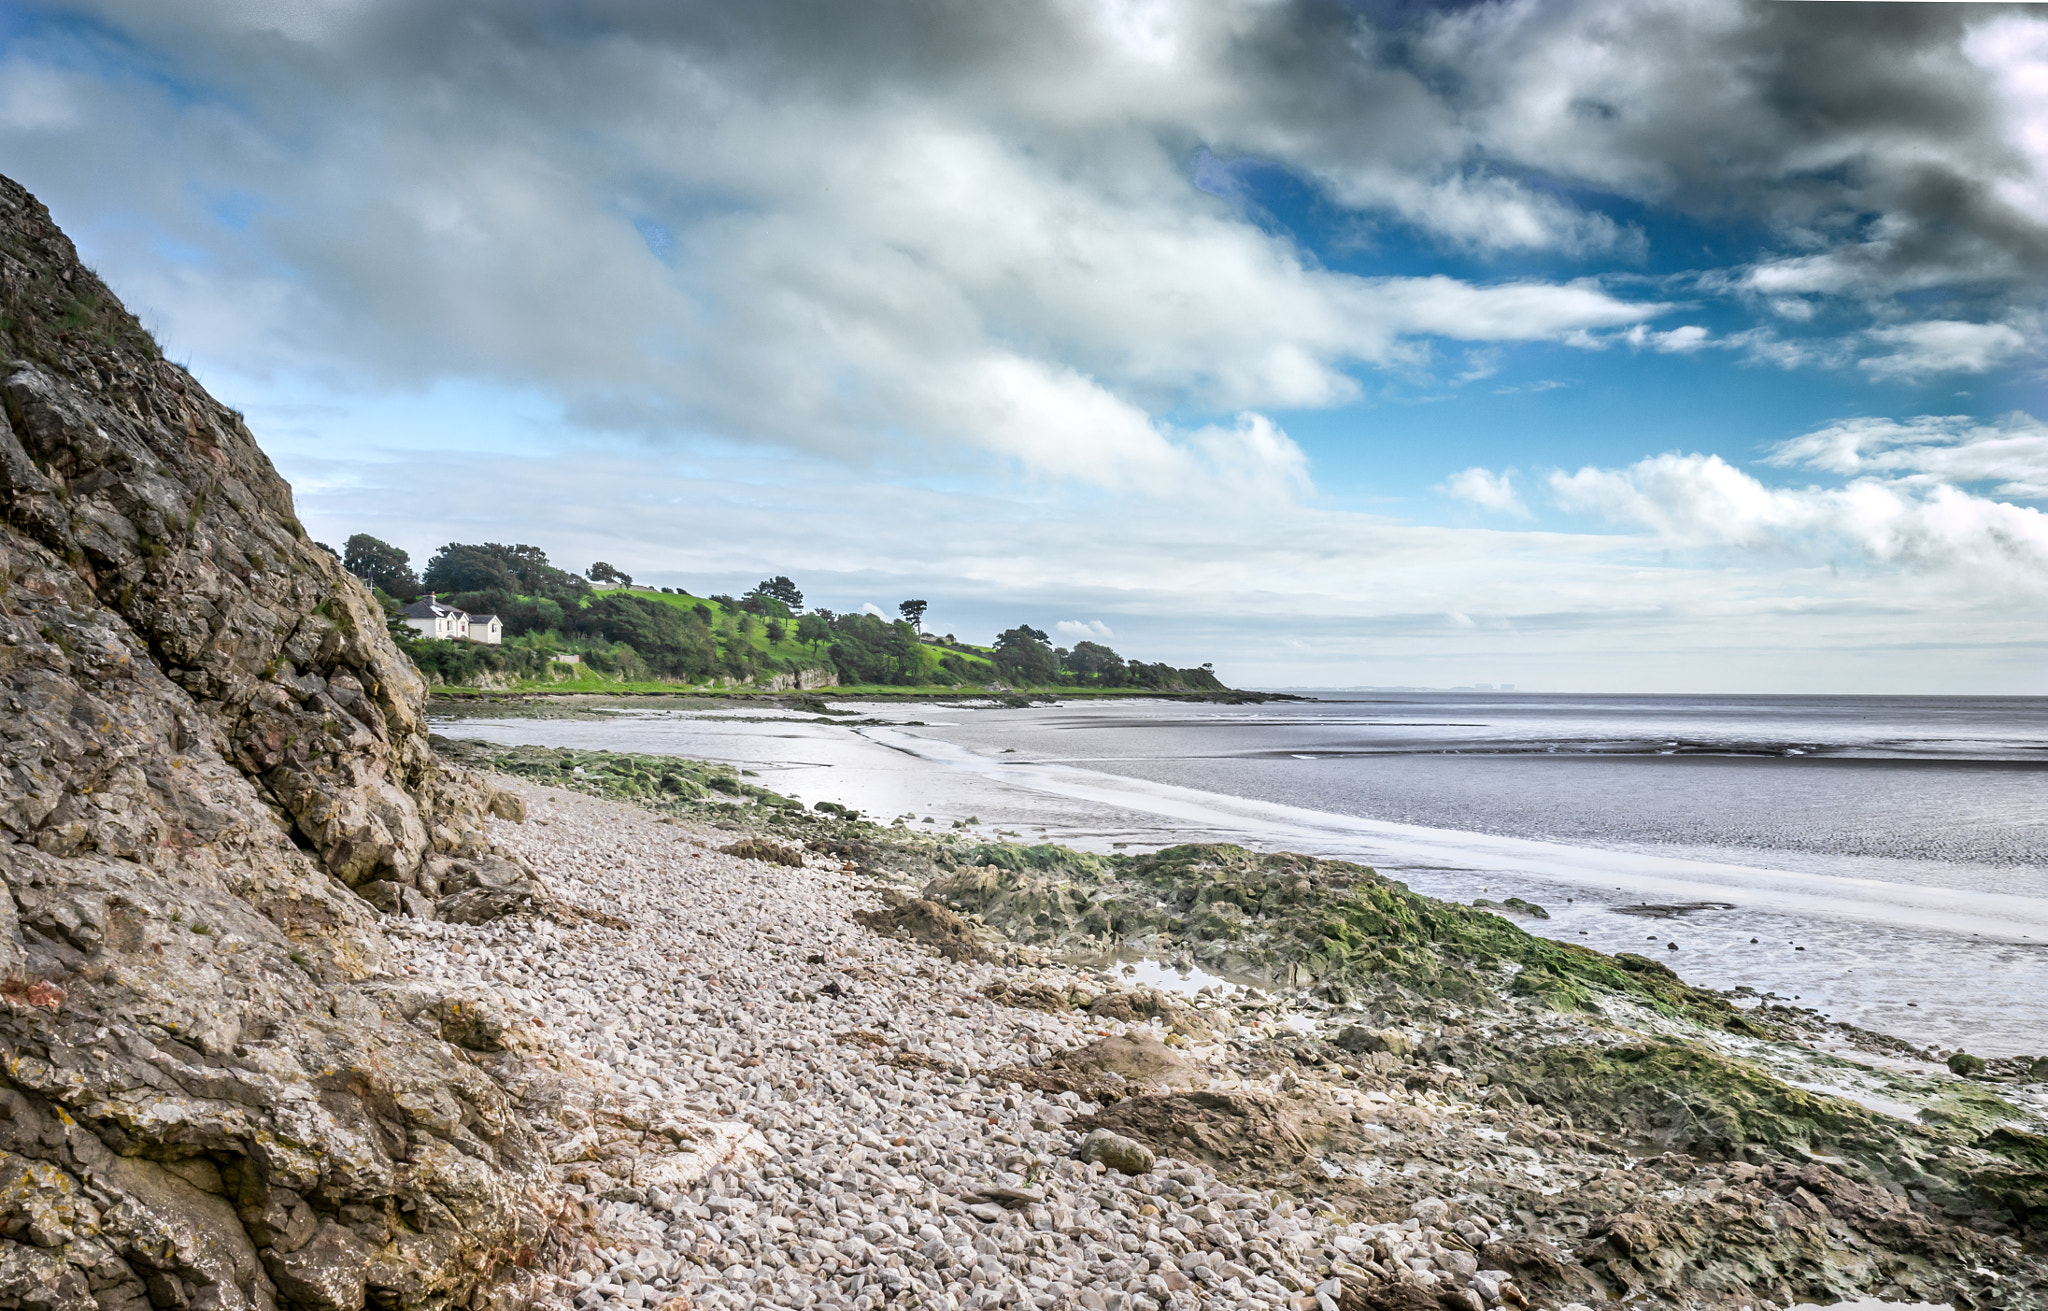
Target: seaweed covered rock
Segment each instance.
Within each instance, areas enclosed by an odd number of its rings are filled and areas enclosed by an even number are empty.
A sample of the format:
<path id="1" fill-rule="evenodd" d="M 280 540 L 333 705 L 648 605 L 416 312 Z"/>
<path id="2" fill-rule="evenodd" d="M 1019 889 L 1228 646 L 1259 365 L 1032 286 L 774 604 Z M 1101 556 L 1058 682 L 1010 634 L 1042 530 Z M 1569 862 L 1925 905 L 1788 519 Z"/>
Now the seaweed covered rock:
<path id="1" fill-rule="evenodd" d="M 732 766 L 657 755 L 530 746 L 508 746 L 434 736 L 430 743 L 443 759 L 575 791 L 630 803 L 673 816 L 715 815 L 748 805 L 763 813 L 804 815 L 801 803 L 745 781 Z"/>
<path id="2" fill-rule="evenodd" d="M 438 1307 L 519 1297 L 550 1232 L 535 1191 L 547 1177 L 546 1153 L 500 1083 L 366 989 L 387 958 L 376 909 L 350 889 L 377 885 L 432 909 L 421 873 L 483 877 L 544 897 L 530 871 L 489 843 L 483 819 L 491 789 L 436 759 L 424 733 L 422 682 L 390 641 L 379 606 L 295 520 L 290 493 L 240 420 L 162 356 L 29 194 L 0 178 L 0 878 L 0 1057 L 0 1306 Z"/>
<path id="3" fill-rule="evenodd" d="M 901 937 L 931 946 L 947 959 L 957 961 L 984 961 L 993 959 L 993 954 L 972 923 L 944 906 L 922 898 L 911 897 L 893 889 L 883 889 L 883 904 L 879 909 L 854 912 L 856 921 L 884 936 Z"/>
<path id="4" fill-rule="evenodd" d="M 1260 854 L 1229 844 L 1188 844 L 1129 858 L 1101 858 L 1058 848 L 980 848 L 924 888 L 925 897 L 980 919 L 1017 940 L 1080 949 L 1116 949 L 1163 957 L 1185 952 L 1206 968 L 1284 986 L 1310 986 L 1487 1004 L 1507 971 L 1514 973 L 1512 991 L 1558 1011 L 1589 1008 L 1607 994 L 1720 1026 L 1756 1025 L 1717 994 L 1689 987 L 1667 967 L 1639 956 L 1613 956 L 1535 936 L 1496 914 L 1423 896 L 1365 866 L 1286 853 Z"/>

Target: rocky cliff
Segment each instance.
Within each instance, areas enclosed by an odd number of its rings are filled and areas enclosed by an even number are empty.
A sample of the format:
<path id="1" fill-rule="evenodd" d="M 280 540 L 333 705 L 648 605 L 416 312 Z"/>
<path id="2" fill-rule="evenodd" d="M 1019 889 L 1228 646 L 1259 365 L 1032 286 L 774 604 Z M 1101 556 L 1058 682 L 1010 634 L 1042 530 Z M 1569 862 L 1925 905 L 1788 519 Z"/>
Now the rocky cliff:
<path id="1" fill-rule="evenodd" d="M 162 355 L 25 189 L 0 178 L 0 877 L 0 1217 L 0 1307 L 420 1307 L 518 1301 L 546 1242 L 547 1155 L 501 1083 L 440 1033 L 417 997 L 394 1003 L 379 908 L 469 922 L 541 904 L 534 876 L 487 841 L 484 813 L 517 804 L 438 760 L 426 742 L 423 681 L 390 642 L 376 602 L 296 521 L 291 494 L 240 419 Z"/>

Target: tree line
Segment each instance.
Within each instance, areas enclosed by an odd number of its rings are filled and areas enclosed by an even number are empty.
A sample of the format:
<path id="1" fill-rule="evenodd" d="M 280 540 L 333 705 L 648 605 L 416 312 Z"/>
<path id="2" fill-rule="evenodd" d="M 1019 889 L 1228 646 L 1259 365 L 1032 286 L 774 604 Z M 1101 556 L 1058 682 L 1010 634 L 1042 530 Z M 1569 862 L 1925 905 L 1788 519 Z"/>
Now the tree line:
<path id="1" fill-rule="evenodd" d="M 595 670 L 633 681 L 751 681 L 808 668 L 830 668 L 842 685 L 959 686 L 999 681 L 1014 687 L 1086 687 L 1200 691 L 1224 689 L 1209 665 L 1191 670 L 1127 660 L 1103 644 L 1081 641 L 1071 649 L 1055 647 L 1045 633 L 1026 624 L 1004 631 L 988 651 L 922 634 L 926 601 L 904 600 L 894 621 L 869 612 L 839 614 L 822 607 L 803 609 L 803 592 L 784 574 L 765 579 L 740 597 L 694 598 L 678 589 L 600 591 L 594 583 L 629 589 L 631 577 L 600 560 L 580 575 L 554 565 L 540 548 L 524 545 L 447 543 L 414 575 L 409 553 L 367 534 L 355 534 L 345 544 L 342 563 L 376 592 L 392 618 L 393 636 L 427 675 L 450 684 L 471 684 L 486 672 L 538 678 L 558 652 L 574 652 Z M 428 592 L 466 612 L 497 614 L 506 635 L 502 646 L 424 639 L 399 619 L 398 610 Z"/>

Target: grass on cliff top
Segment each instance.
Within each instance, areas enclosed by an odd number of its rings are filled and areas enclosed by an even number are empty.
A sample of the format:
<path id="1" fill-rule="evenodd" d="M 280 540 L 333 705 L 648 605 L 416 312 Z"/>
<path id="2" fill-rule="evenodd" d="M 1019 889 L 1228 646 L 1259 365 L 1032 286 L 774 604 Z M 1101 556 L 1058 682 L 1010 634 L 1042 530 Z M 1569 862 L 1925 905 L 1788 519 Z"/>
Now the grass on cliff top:
<path id="1" fill-rule="evenodd" d="M 0 248 L 20 262 L 30 273 L 25 282 L 16 286 L 0 305 L 0 347 L 9 355 L 58 366 L 68 348 L 92 354 L 128 352 L 150 361 L 163 358 L 159 344 L 90 268 L 64 269 L 16 233 L 0 234 Z"/>

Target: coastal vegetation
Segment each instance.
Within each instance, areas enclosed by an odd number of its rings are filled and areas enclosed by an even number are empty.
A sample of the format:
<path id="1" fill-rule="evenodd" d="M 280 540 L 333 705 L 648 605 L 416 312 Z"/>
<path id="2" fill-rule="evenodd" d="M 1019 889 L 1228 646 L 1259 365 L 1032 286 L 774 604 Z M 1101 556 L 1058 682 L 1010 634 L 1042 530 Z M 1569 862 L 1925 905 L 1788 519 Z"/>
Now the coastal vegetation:
<path id="1" fill-rule="evenodd" d="M 582 576 L 554 565 L 543 550 L 529 545 L 448 543 L 415 576 L 408 553 L 367 534 L 355 534 L 344 544 L 343 564 L 372 588 L 390 616 L 393 638 L 431 683 L 451 687 L 610 693 L 688 688 L 753 689 L 775 692 L 829 686 L 849 690 L 1020 690 L 1179 694 L 1227 692 L 1210 665 L 1188 668 L 1128 659 L 1097 641 L 1059 648 L 1042 629 L 1018 624 L 984 646 L 923 632 L 926 601 L 905 600 L 895 621 L 870 611 L 838 613 L 822 607 L 804 608 L 802 592 L 788 576 L 774 575 L 741 596 L 695 596 L 679 588 L 638 586 L 609 563 L 597 562 Z M 465 611 L 498 615 L 506 638 L 499 646 L 422 637 L 396 617 L 401 606 L 427 592 Z"/>

